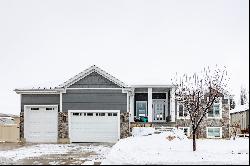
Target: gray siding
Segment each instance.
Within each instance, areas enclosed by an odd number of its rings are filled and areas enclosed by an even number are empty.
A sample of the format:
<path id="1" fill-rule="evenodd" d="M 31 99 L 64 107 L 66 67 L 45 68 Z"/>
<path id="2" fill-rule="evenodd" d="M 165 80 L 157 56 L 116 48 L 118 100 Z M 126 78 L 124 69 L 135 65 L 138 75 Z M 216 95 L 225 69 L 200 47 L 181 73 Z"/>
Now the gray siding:
<path id="1" fill-rule="evenodd" d="M 25 111 L 24 110 L 24 105 L 58 105 L 58 110 L 60 107 L 60 98 L 59 94 L 22 94 L 21 101 L 21 112 Z"/>
<path id="2" fill-rule="evenodd" d="M 69 88 L 119 88 L 119 86 L 114 83 L 110 81 L 104 77 L 95 72 L 93 72 L 82 79 L 73 84 L 74 85 L 69 86 Z"/>
<path id="3" fill-rule="evenodd" d="M 127 112 L 127 95 L 126 93 L 122 93 L 122 89 L 115 90 L 105 89 L 101 90 L 95 89 L 90 90 L 86 89 L 79 89 L 77 90 L 67 90 L 67 93 L 63 94 L 62 101 L 63 102 L 62 107 L 62 109 L 65 113 L 69 110 L 119 110 L 122 112 Z"/>

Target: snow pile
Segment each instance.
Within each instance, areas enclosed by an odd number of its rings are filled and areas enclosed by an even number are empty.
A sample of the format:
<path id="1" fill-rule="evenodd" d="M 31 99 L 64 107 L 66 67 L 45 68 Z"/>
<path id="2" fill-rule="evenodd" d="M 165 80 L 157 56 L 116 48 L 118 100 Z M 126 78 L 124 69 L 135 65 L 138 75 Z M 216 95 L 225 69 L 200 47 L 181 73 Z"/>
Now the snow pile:
<path id="1" fill-rule="evenodd" d="M 235 109 L 230 110 L 230 114 L 241 112 L 243 112 L 249 110 L 249 104 L 244 104 L 246 105 L 239 105 L 234 108 Z"/>
<path id="2" fill-rule="evenodd" d="M 164 132 L 160 134 L 156 134 L 148 136 L 142 137 L 129 137 L 121 140 L 115 145 L 113 147 L 110 152 L 102 163 L 102 165 L 109 165 L 120 164 L 131 165 L 131 164 L 145 165 L 158 164 L 156 165 L 173 164 L 249 164 L 249 139 L 226 140 L 220 139 L 201 139 L 197 140 L 197 151 L 195 152 L 192 151 L 192 140 L 185 137 L 182 132 L 178 130 L 174 130 L 171 132 Z M 168 139 L 171 137 L 173 139 Z"/>
<path id="3" fill-rule="evenodd" d="M 177 138 L 181 140 L 188 139 L 184 132 L 184 131 L 179 129 L 173 128 L 172 131 L 171 133 L 170 131 L 171 135 L 172 135 Z"/>
<path id="4" fill-rule="evenodd" d="M 133 127 L 132 132 L 132 136 L 144 136 L 151 135 L 155 132 L 155 128 L 151 127 Z"/>

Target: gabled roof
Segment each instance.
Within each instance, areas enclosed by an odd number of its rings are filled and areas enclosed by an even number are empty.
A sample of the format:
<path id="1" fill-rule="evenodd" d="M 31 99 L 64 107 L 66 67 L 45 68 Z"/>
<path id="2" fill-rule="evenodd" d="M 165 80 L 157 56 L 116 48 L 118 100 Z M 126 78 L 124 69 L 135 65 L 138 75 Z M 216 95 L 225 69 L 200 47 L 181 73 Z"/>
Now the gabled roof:
<path id="1" fill-rule="evenodd" d="M 127 87 L 127 85 L 122 82 L 108 73 L 98 67 L 94 65 L 93 65 L 82 72 L 71 78 L 67 81 L 57 87 L 58 88 L 66 88 L 80 80 L 90 74 L 94 72 L 98 73 L 99 74 L 112 82 L 121 87 Z"/>

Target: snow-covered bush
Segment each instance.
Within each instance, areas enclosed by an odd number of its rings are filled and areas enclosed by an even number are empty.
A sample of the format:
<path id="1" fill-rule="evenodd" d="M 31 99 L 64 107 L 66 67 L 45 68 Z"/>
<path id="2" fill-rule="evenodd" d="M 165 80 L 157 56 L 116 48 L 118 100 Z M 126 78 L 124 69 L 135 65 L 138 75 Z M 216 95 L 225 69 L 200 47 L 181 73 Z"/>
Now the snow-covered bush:
<path id="1" fill-rule="evenodd" d="M 133 127 L 132 130 L 132 136 L 135 136 L 133 137 L 138 136 L 144 136 L 151 135 L 155 132 L 155 128 L 151 127 Z"/>

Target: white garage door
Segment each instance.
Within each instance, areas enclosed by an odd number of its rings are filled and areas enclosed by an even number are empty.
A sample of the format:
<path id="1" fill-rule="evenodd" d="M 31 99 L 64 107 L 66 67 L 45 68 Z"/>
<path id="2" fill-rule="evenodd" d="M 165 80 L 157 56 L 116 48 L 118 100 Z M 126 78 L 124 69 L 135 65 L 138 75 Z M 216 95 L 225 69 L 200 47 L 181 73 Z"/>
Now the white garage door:
<path id="1" fill-rule="evenodd" d="M 24 115 L 24 137 L 26 140 L 26 142 L 44 142 L 44 143 L 48 142 L 52 143 L 57 142 L 58 125 L 58 110 L 57 106 L 25 106 Z"/>
<path id="2" fill-rule="evenodd" d="M 119 140 L 120 136 L 120 111 L 118 110 L 114 111 L 100 110 L 96 111 L 69 111 L 69 132 L 70 142 L 116 142 Z"/>

